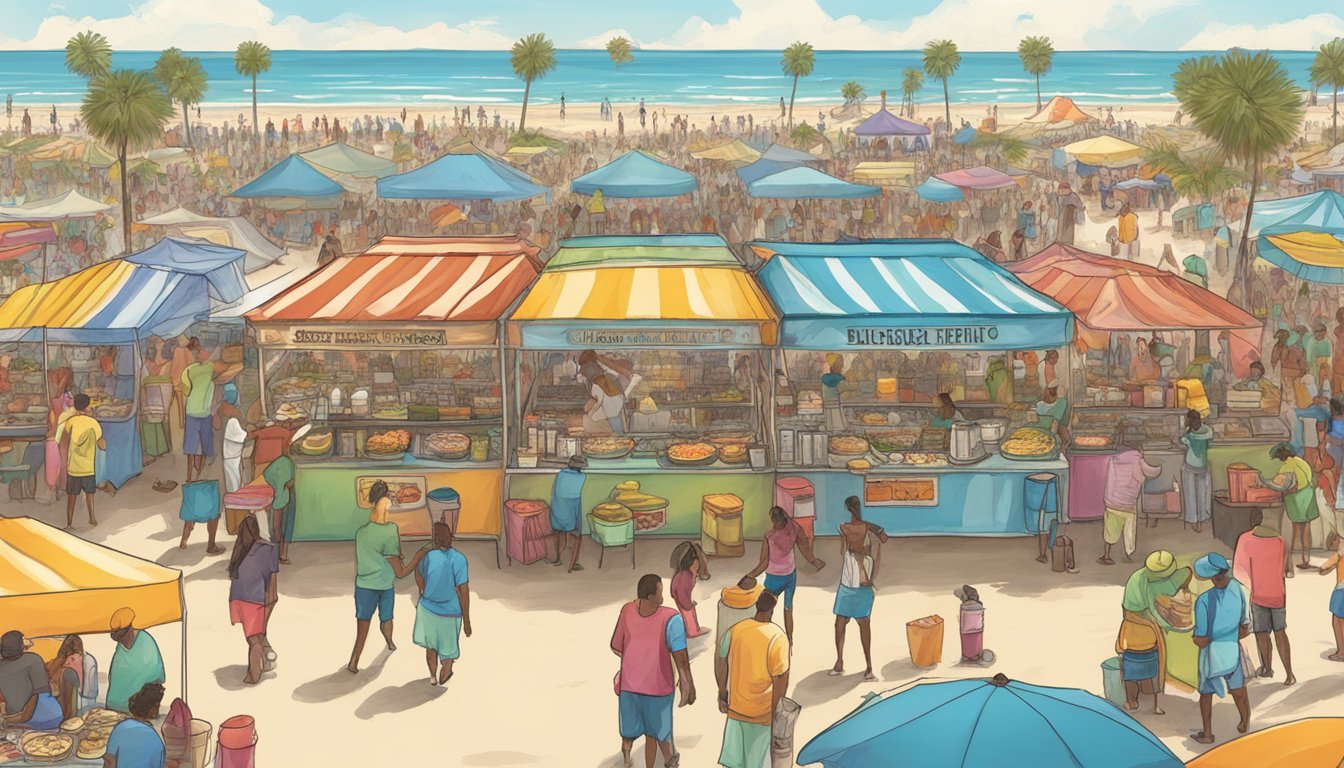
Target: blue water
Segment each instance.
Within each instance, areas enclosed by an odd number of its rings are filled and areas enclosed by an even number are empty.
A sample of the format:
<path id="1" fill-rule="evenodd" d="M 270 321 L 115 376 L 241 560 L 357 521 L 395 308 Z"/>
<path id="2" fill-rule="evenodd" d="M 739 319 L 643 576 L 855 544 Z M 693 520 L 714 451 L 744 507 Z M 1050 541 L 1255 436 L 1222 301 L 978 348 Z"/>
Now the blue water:
<path id="1" fill-rule="evenodd" d="M 317 108 L 323 105 L 447 106 L 516 103 L 522 100 L 523 83 L 511 74 L 508 51 L 276 51 L 271 70 L 258 80 L 258 94 L 262 103 Z M 563 93 L 569 102 L 630 102 L 643 98 L 653 104 L 768 104 L 788 96 L 791 81 L 780 72 L 779 53 L 764 51 L 691 52 L 637 51 L 634 63 L 615 68 L 604 51 L 560 50 L 556 69 L 532 88 L 533 103 L 555 103 Z M 1060 52 L 1042 83 L 1042 95 L 1063 94 L 1082 104 L 1171 103 L 1171 74 L 1189 52 Z M 871 104 L 885 87 L 893 104 L 900 101 L 901 70 L 922 63 L 918 51 L 840 52 L 818 51 L 814 74 L 798 82 L 799 103 L 836 103 L 842 82 L 853 79 L 865 86 Z M 84 81 L 64 71 L 63 51 L 0 51 L 0 92 L 13 95 L 16 106 L 78 103 L 83 93 Z M 961 68 L 949 83 L 952 102 L 1034 102 L 1035 82 L 1024 73 L 1015 52 L 964 53 Z M 250 103 L 250 82 L 235 72 L 231 52 L 199 52 L 210 81 L 206 105 L 241 105 Z M 1312 51 L 1275 54 L 1305 89 Z M 129 52 L 114 56 L 114 67 L 149 68 L 158 54 Z M 928 82 L 917 100 L 928 104 L 942 101 L 941 83 Z"/>

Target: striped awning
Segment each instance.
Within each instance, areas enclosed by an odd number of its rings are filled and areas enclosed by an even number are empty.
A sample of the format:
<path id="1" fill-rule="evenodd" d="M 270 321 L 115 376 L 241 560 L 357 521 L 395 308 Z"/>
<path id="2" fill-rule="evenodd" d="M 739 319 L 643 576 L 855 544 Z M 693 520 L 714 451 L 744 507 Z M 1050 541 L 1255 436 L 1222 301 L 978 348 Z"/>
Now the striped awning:
<path id="1" fill-rule="evenodd" d="M 6 630 L 18 630 L 27 637 L 107 633 L 113 613 L 128 607 L 135 613 L 135 627 L 143 629 L 182 619 L 180 571 L 97 545 L 28 517 L 0 518 L 0 615 L 4 615 Z"/>
<path id="2" fill-rule="evenodd" d="M 733 267 L 681 266 L 610 267 L 545 271 L 510 319 L 510 341 L 536 347 L 604 346 L 600 341 L 576 340 L 562 331 L 587 325 L 609 329 L 663 329 L 664 336 L 641 331 L 653 346 L 752 346 L 773 344 L 777 323 L 769 301 L 744 268 Z M 714 338 L 688 335 L 686 344 L 676 344 L 674 331 L 685 329 L 688 333 L 719 329 L 725 332 Z M 619 342 L 614 341 L 606 346 L 640 346 L 638 333 Z M 548 329 L 537 325 L 550 323 L 555 327 Z"/>
<path id="3" fill-rule="evenodd" d="M 384 238 L 364 253 L 342 257 L 320 269 L 246 316 L 250 322 L 477 322 L 498 320 L 533 280 L 538 272 L 537 247 L 517 237 Z"/>
<path id="4" fill-rule="evenodd" d="M 947 240 L 893 240 L 822 244 L 761 242 L 750 245 L 766 263 L 757 275 L 782 316 L 782 344 L 787 347 L 830 350 L 869 347 L 967 349 L 1055 348 L 1070 341 L 1073 315 L 1062 306 L 1022 284 L 1013 275 L 964 245 Z"/>

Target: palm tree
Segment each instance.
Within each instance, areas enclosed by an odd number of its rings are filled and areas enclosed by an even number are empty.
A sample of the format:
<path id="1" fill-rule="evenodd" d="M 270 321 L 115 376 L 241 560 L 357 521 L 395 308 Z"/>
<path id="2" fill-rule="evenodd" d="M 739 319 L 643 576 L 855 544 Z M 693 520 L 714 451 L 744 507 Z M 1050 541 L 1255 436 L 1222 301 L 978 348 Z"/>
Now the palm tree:
<path id="1" fill-rule="evenodd" d="M 169 48 L 162 53 L 156 62 L 153 73 L 163 86 L 170 99 L 182 105 L 184 136 L 189 147 L 193 146 L 191 136 L 188 108 L 190 104 L 199 103 L 208 89 L 207 77 L 199 58 L 185 56 L 178 48 Z"/>
<path id="2" fill-rule="evenodd" d="M 908 116 L 914 118 L 915 114 L 914 101 L 915 97 L 922 89 L 924 85 L 924 72 L 916 67 L 906 67 L 902 73 L 902 81 L 903 103 L 908 109 Z"/>
<path id="3" fill-rule="evenodd" d="M 1028 145 L 1024 140 L 1001 133 L 977 132 L 969 143 L 969 147 L 973 150 L 982 150 L 990 154 L 998 154 L 1005 162 L 1015 165 L 1021 165 L 1028 157 Z"/>
<path id="4" fill-rule="evenodd" d="M 524 131 L 531 84 L 535 80 L 543 77 L 556 66 L 556 48 L 543 33 L 533 33 L 515 42 L 511 50 L 511 63 L 514 74 L 525 81 L 524 99 L 518 129 L 519 133 Z"/>
<path id="5" fill-rule="evenodd" d="M 128 151 L 149 144 L 162 136 L 164 126 L 173 114 L 173 107 L 164 90 L 150 73 L 130 70 L 115 70 L 92 80 L 82 102 L 79 113 L 87 131 L 97 140 L 108 146 L 116 148 L 120 174 L 123 236 L 124 247 L 129 251 L 131 244 L 131 202 L 128 189 Z"/>
<path id="6" fill-rule="evenodd" d="M 1147 147 L 1144 156 L 1145 163 L 1168 176 L 1177 194 L 1193 202 L 1210 203 L 1218 195 L 1241 184 L 1246 175 L 1238 169 L 1228 167 L 1225 161 L 1215 152 L 1202 151 L 1182 152 L 1178 146 L 1169 140 L 1161 139 Z"/>
<path id="7" fill-rule="evenodd" d="M 814 69 L 815 59 L 813 47 L 809 43 L 798 41 L 785 48 L 782 55 L 781 65 L 785 74 L 793 77 L 793 84 L 789 104 L 788 117 L 790 127 L 793 122 L 793 110 L 798 79 L 810 75 Z"/>
<path id="8" fill-rule="evenodd" d="M 856 81 L 851 80 L 846 82 L 841 86 L 840 91 L 842 96 L 845 100 L 845 107 L 859 103 L 866 98 L 866 90 L 861 84 Z"/>
<path id="9" fill-rule="evenodd" d="M 1337 37 L 1321 45 L 1310 67 L 1310 76 L 1314 85 L 1330 85 L 1333 97 L 1331 140 L 1332 144 L 1338 141 L 1337 132 L 1337 125 L 1339 109 L 1339 91 L 1344 85 L 1344 38 Z"/>
<path id="10" fill-rule="evenodd" d="M 68 71 L 90 80 L 105 74 L 110 70 L 112 50 L 108 41 L 102 34 L 84 30 L 68 40 L 65 49 L 65 65 Z"/>
<path id="11" fill-rule="evenodd" d="M 947 125 L 951 127 L 950 112 L 950 100 L 948 90 L 948 80 L 958 70 L 961 60 L 960 54 L 955 43 L 950 40 L 935 40 L 928 43 L 923 50 L 923 70 L 929 77 L 942 81 L 943 85 L 945 105 L 945 118 Z"/>
<path id="12" fill-rule="evenodd" d="M 618 67 L 624 64 L 630 63 L 634 61 L 633 50 L 633 46 L 630 40 L 622 36 L 617 36 L 608 41 L 606 45 L 606 49 L 614 65 Z"/>
<path id="13" fill-rule="evenodd" d="M 1211 141 L 1223 158 L 1251 168 L 1251 186 L 1237 259 L 1234 287 L 1240 291 L 1239 298 L 1247 297 L 1249 231 L 1262 162 L 1279 156 L 1295 140 L 1304 112 L 1300 91 L 1287 72 L 1274 57 L 1267 53 L 1233 49 L 1219 57 L 1206 56 L 1185 60 L 1173 76 L 1173 92 L 1195 128 Z"/>
<path id="14" fill-rule="evenodd" d="M 258 41 L 244 41 L 237 46 L 234 57 L 235 69 L 237 73 L 251 78 L 252 109 L 253 113 L 252 129 L 256 141 L 260 142 L 261 133 L 258 119 L 257 96 L 257 76 L 270 70 L 271 64 L 271 49 Z"/>
<path id="15" fill-rule="evenodd" d="M 1035 76 L 1036 82 L 1037 108 L 1039 112 L 1042 106 L 1040 84 L 1040 78 L 1051 70 L 1054 51 L 1050 38 L 1042 36 L 1030 36 L 1021 41 L 1017 50 L 1025 71 Z"/>

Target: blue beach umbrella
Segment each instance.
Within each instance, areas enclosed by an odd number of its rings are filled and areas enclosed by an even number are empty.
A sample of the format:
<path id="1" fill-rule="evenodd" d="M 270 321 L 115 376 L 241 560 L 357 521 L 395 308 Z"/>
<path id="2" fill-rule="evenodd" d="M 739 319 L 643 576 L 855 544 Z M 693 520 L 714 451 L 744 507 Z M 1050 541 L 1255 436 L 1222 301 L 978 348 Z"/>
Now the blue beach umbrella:
<path id="1" fill-rule="evenodd" d="M 916 188 L 917 195 L 926 201 L 943 203 L 950 202 L 959 202 L 965 199 L 961 189 L 951 184 L 932 177 Z"/>
<path id="2" fill-rule="evenodd" d="M 1344 229 L 1297 224 L 1285 224 L 1264 227 L 1255 241 L 1259 257 L 1303 280 L 1325 284 L 1344 285 Z"/>
<path id="3" fill-rule="evenodd" d="M 797 758 L 800 765 L 822 764 L 826 768 L 897 768 L 923 766 L 946 768 L 1038 768 L 1042 766 L 1069 766 L 1075 768 L 1180 768 L 1184 763 L 1132 717 L 1108 701 L 1082 690 L 1045 687 L 1012 681 L 1000 674 L 991 678 L 920 684 L 885 698 L 875 696 L 806 744 Z"/>
<path id="4" fill-rule="evenodd" d="M 954 142 L 959 145 L 965 145 L 974 140 L 977 134 L 977 130 L 971 126 L 967 126 L 957 131 L 952 137 Z"/>

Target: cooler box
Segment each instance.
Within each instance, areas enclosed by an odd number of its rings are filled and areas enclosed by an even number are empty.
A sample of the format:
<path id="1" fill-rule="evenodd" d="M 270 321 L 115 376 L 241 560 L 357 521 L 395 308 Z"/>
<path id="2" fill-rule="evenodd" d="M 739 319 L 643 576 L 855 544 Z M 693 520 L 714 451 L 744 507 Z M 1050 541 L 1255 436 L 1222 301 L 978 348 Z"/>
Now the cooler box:
<path id="1" fill-rule="evenodd" d="M 1244 463 L 1237 462 L 1229 465 L 1227 469 L 1228 485 L 1228 500 L 1233 503 L 1245 503 L 1252 488 L 1258 487 L 1260 483 L 1259 471 Z"/>
<path id="2" fill-rule="evenodd" d="M 743 555 L 744 549 L 742 526 L 743 501 L 737 496 L 732 494 L 712 494 L 702 497 L 702 547 L 708 554 L 735 557 Z"/>
<path id="3" fill-rule="evenodd" d="M 551 532 L 549 520 L 549 506 L 545 501 L 524 499 L 508 499 L 504 505 L 504 517 L 507 555 L 510 559 L 527 565 L 545 557 L 546 549 L 546 538 Z"/>
<path id="4" fill-rule="evenodd" d="M 811 482 L 802 477 L 784 477 L 777 480 L 774 496 L 774 504 L 780 507 L 798 523 L 809 542 L 813 540 L 815 516 L 815 491 Z"/>

